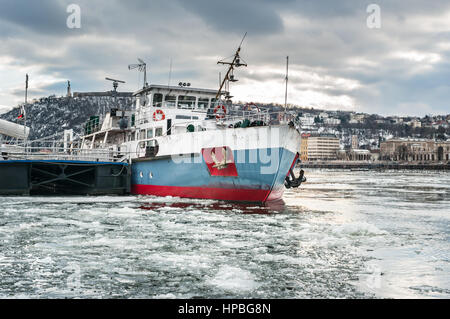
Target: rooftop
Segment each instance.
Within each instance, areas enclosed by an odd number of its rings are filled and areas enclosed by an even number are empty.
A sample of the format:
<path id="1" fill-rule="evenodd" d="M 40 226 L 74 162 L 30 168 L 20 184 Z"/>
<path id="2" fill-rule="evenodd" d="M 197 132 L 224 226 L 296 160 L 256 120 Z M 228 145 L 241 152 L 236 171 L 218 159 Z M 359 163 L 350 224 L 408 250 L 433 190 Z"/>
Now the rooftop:
<path id="1" fill-rule="evenodd" d="M 197 88 L 181 86 L 156 85 L 155 85 L 153 84 L 137 91 L 132 95 L 136 96 L 139 95 L 143 93 L 155 90 L 175 91 L 179 92 L 190 93 L 188 92 L 194 93 L 198 93 L 216 95 L 218 92 L 218 90 L 209 89 Z M 227 94 L 228 92 L 223 91 L 222 94 Z"/>

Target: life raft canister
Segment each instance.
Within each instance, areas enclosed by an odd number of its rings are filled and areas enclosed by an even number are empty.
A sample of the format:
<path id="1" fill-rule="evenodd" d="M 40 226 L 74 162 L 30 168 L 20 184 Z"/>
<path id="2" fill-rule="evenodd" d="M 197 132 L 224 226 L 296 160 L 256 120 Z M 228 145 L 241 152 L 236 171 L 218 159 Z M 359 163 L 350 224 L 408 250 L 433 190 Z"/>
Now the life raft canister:
<path id="1" fill-rule="evenodd" d="M 223 105 L 217 105 L 214 110 L 215 115 L 217 120 L 225 118 L 226 114 L 227 114 L 227 110 L 225 106 Z M 216 113 L 220 110 L 222 110 L 222 113 Z"/>
<path id="2" fill-rule="evenodd" d="M 156 121 L 160 121 L 165 120 L 165 115 L 163 111 L 158 109 L 159 110 L 156 110 L 153 114 L 153 120 Z"/>
<path id="3" fill-rule="evenodd" d="M 284 114 L 281 112 L 279 112 L 278 115 L 278 121 L 281 122 L 283 120 Z"/>
<path id="4" fill-rule="evenodd" d="M 244 106 L 244 110 L 247 111 L 254 111 L 260 113 L 261 111 L 257 105 L 255 103 L 251 102 L 249 103 L 248 103 Z"/>

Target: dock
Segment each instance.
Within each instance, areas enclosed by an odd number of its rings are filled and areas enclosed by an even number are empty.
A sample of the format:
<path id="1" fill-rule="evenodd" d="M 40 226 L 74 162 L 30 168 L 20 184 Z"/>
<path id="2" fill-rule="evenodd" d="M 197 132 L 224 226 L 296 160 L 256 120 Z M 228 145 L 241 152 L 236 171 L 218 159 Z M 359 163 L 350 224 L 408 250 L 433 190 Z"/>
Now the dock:
<path id="1" fill-rule="evenodd" d="M 126 154 L 122 154 L 116 150 L 81 149 L 69 141 L 65 140 L 51 143 L 40 141 L 30 143 L 26 145 L 19 145 L 3 144 L 0 148 L 0 195 L 100 195 L 122 195 L 130 193 L 131 185 L 131 166 Z M 39 146 L 32 146 L 33 143 Z"/>
<path id="2" fill-rule="evenodd" d="M 130 169 L 128 163 L 77 161 L 37 160 L 9 160 L 0 162 L 0 195 L 114 195 L 112 194 L 123 195 L 130 192 Z"/>

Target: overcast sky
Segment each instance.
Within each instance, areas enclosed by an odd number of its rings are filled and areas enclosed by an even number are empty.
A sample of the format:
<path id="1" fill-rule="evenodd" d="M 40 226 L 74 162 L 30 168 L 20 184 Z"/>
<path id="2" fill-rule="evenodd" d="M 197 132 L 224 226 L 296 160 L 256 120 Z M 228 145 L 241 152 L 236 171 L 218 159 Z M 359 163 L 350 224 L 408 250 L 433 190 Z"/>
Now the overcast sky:
<path id="1" fill-rule="evenodd" d="M 191 82 L 194 87 L 217 88 L 219 72 L 225 70 L 215 62 L 233 54 L 244 33 L 248 32 L 242 51 L 242 56 L 248 64 L 248 68 L 239 69 L 236 75 L 240 80 L 230 88 L 235 100 L 284 103 L 285 58 L 290 55 L 289 103 L 316 108 L 350 110 L 388 115 L 450 114 L 450 0 L 421 1 L 415 0 L 364 1 L 348 0 L 331 1 L 297 0 L 229 0 L 225 1 L 201 0 L 37 0 L 0 0 L 0 113 L 23 101 L 25 73 L 30 75 L 30 98 L 65 94 L 67 80 L 71 81 L 73 91 L 107 91 L 112 86 L 104 80 L 105 76 L 121 79 L 128 82 L 118 88 L 122 91 L 135 91 L 139 86 L 139 71 L 128 71 L 127 64 L 136 63 L 137 56 L 149 63 L 149 82 L 155 84 L 168 84 L 170 60 L 174 61 L 171 84 L 181 81 Z M 77 4 L 81 9 L 81 28 L 67 28 L 68 4 Z M 367 13 L 367 8 L 373 2 L 381 8 L 381 28 L 369 28 L 367 22 L 369 16 L 373 17 L 373 11 Z"/>

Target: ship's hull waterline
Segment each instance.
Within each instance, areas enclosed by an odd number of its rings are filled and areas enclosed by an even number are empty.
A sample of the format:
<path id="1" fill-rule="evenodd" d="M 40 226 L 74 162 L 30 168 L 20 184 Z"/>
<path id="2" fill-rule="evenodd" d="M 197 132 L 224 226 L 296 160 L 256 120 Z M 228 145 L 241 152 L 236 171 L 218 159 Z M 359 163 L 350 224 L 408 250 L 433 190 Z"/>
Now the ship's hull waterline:
<path id="1" fill-rule="evenodd" d="M 171 153 L 168 149 L 162 149 L 162 154 L 154 158 L 142 158 L 134 161 L 132 165 L 132 173 L 131 190 L 133 194 L 233 201 L 261 203 L 281 199 L 284 191 L 284 180 L 296 158 L 300 142 L 300 136 L 296 129 L 286 126 L 254 127 L 243 129 L 193 133 L 175 137 L 166 137 L 173 142 L 160 144 L 173 146 Z"/>

